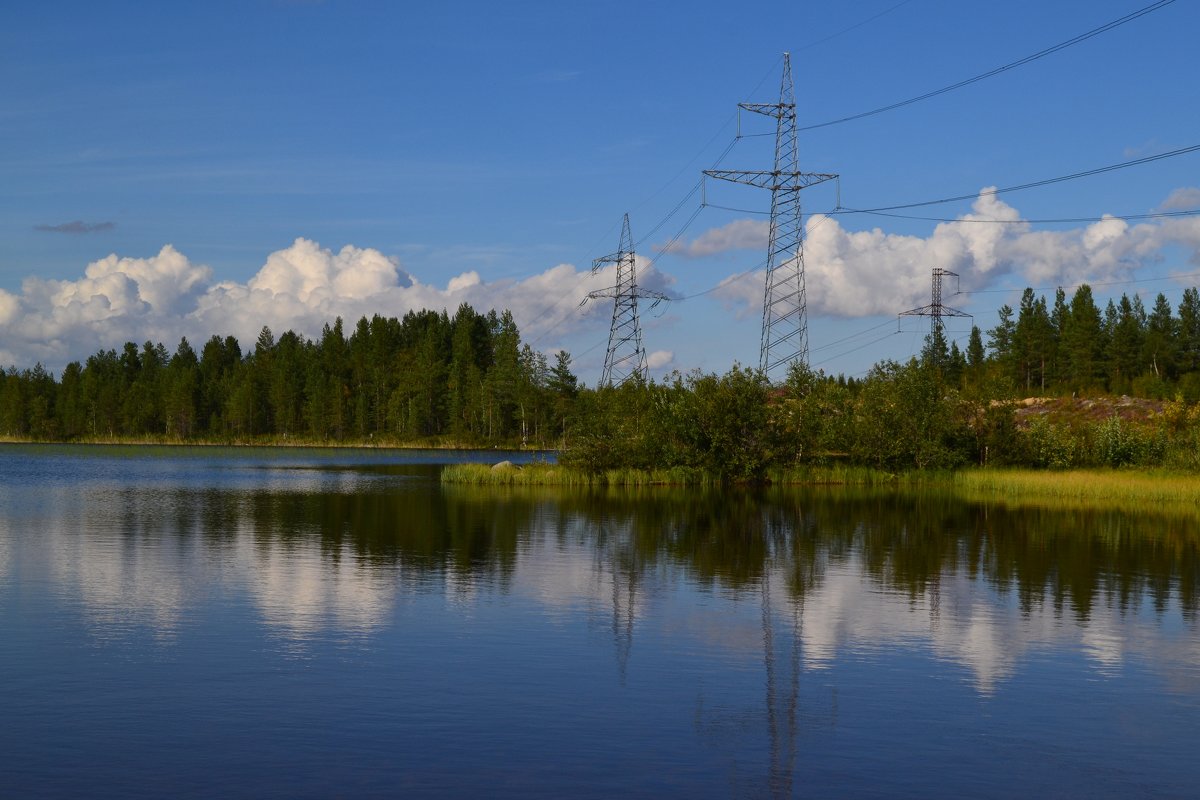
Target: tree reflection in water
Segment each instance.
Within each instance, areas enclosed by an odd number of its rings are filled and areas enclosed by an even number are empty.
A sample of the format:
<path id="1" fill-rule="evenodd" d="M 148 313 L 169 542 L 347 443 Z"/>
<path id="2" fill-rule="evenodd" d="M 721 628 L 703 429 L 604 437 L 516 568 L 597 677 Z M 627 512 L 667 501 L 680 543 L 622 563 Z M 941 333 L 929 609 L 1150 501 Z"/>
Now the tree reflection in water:
<path id="1" fill-rule="evenodd" d="M 573 491 L 455 487 L 380 470 L 336 479 L 245 488 L 64 489 L 46 505 L 45 527 L 55 581 L 75 587 L 96 629 L 116 636 L 137 620 L 170 637 L 206 590 L 194 576 L 197 565 L 246 590 L 266 626 L 299 646 L 328 628 L 368 637 L 388 627 L 397 606 L 419 596 L 440 596 L 467 609 L 496 595 L 527 598 L 544 607 L 602 609 L 604 635 L 612 644 L 620 687 L 633 689 L 658 648 L 693 641 L 706 658 L 727 649 L 743 664 L 761 664 L 761 692 L 709 703 L 702 688 L 695 697 L 694 727 L 701 740 L 726 744 L 752 729 L 767 748 L 766 776 L 749 779 L 767 794 L 787 797 L 796 791 L 806 736 L 816 743 L 838 725 L 837 680 L 826 678 L 837 659 L 880 648 L 917 646 L 940 660 L 964 667 L 978 695 L 992 695 L 1029 652 L 1058 643 L 1082 652 L 1101 671 L 1118 668 L 1129 653 L 1152 654 L 1147 660 L 1188 693 L 1200 693 L 1193 665 L 1200 659 L 1197 625 L 1198 517 L 1137 509 L 1016 508 L 965 502 L 945 494 L 845 489 Z M 1162 619 L 1178 612 L 1187 634 L 1174 637 Z M 636 636 L 656 637 L 643 652 L 634 647 Z M 6 563 L 23 558 L 7 539 Z M 1133 624 L 1149 612 L 1159 625 Z M 688 606 L 665 606 L 682 593 Z M 667 634 L 643 623 L 674 626 Z"/>

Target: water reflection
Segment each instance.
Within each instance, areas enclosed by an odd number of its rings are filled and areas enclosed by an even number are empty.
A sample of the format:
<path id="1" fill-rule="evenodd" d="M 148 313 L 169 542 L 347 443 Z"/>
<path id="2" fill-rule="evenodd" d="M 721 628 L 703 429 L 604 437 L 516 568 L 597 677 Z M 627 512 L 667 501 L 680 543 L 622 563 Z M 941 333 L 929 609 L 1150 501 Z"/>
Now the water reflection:
<path id="1" fill-rule="evenodd" d="M 1165 670 L 1200 661 L 1196 626 L 1198 556 L 1196 519 L 1147 514 L 1011 509 L 958 502 L 948 497 L 838 491 L 596 493 L 465 489 L 379 474 L 344 471 L 280 474 L 249 489 L 107 487 L 47 490 L 31 520 L 41 537 L 0 529 L 0 574 L 10 573 L 14 546 L 45 553 L 53 582 L 65 592 L 75 592 L 94 626 L 112 636 L 131 625 L 144 625 L 168 637 L 217 584 L 250 597 L 265 624 L 293 640 L 331 629 L 365 635 L 388 624 L 403 596 L 432 595 L 465 610 L 491 596 L 525 597 L 551 616 L 585 611 L 603 616 L 621 678 L 632 668 L 636 638 L 649 607 L 668 608 L 669 595 L 711 596 L 758 612 L 719 615 L 680 610 L 671 623 L 716 646 L 736 650 L 763 649 L 771 698 L 787 697 L 798 675 L 880 647 L 919 647 L 965 669 L 978 693 L 990 694 L 1039 648 L 1071 648 L 1085 655 L 1099 676 L 1118 674 L 1127 660 L 1148 655 Z M 1182 670 L 1179 680 L 1191 686 L 1196 671 Z"/>
<path id="2" fill-rule="evenodd" d="M 163 719 L 205 714 L 211 692 L 227 700 L 212 712 L 213 742 L 224 742 L 231 714 L 289 753 L 332 747 L 345 737 L 344 758 L 363 757 L 378 741 L 411 743 L 339 776 L 417 773 L 436 784 L 461 765 L 429 758 L 463 751 L 522 778 L 575 758 L 573 775 L 605 780 L 589 761 L 599 746 L 613 764 L 643 763 L 643 782 L 694 771 L 700 794 L 786 797 L 812 788 L 814 773 L 836 787 L 911 731 L 933 718 L 952 744 L 933 733 L 912 746 L 939 775 L 963 755 L 993 766 L 1037 748 L 1114 729 L 1114 748 L 1125 747 L 1113 705 L 1062 735 L 1060 720 L 1029 735 L 1021 719 L 1002 736 L 977 744 L 1004 711 L 1053 699 L 1076 711 L 1110 691 L 1136 714 L 1155 703 L 1152 730 L 1165 742 L 1185 739 L 1200 709 L 1200 638 L 1197 634 L 1197 517 L 968 504 L 940 495 L 836 490 L 581 492 L 441 488 L 432 469 L 339 466 L 284 468 L 215 460 L 180 466 L 176 474 L 106 472 L 102 479 L 10 482 L 0 497 L 0 616 L 16 643 L 0 663 L 25 686 L 55 686 L 52 706 L 62 705 L 63 686 L 81 693 L 51 740 L 71 735 L 106 691 L 158 675 L 149 697 L 173 697 L 174 686 L 195 682 L 196 705 L 161 703 Z M 115 671 L 93 691 L 90 670 L 140 658 L 172 668 Z M 290 731 L 317 731 L 333 719 L 346 720 L 333 736 L 295 748 Z M 47 668 L 61 670 L 59 683 L 39 680 Z M 827 771 L 838 757 L 851 766 L 842 774 Z M 82 739 L 103 742 L 112 725 Z M 66 629 L 41 636 L 31 625 Z M 729 786 L 710 782 L 725 768 Z"/>

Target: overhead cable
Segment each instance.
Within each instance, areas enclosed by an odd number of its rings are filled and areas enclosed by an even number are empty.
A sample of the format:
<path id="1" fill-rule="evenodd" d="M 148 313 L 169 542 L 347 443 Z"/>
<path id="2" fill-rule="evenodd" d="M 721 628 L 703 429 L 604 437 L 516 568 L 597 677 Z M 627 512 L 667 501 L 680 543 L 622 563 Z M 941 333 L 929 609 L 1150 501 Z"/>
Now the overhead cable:
<path id="1" fill-rule="evenodd" d="M 1079 223 L 1101 222 L 1112 219 L 1125 221 L 1185 217 L 1200 215 L 1200 209 L 1179 210 L 1138 214 L 1107 214 L 1097 217 L 1028 218 L 1010 219 L 982 218 L 950 218 L 901 214 L 876 211 L 861 211 L 855 212 L 891 218 L 946 223 L 1034 224 Z"/>
<path id="2" fill-rule="evenodd" d="M 797 131 L 813 130 L 873 116 L 920 102 L 975 83 L 1037 60 L 1121 26 L 1173 3 L 1176 0 L 1159 0 L 1150 5 L 1093 29 L 1035 53 L 980 74 L 923 94 L 868 111 L 828 121 L 797 128 Z"/>
<path id="3" fill-rule="evenodd" d="M 807 50 L 818 46 L 864 26 L 894 11 L 913 1 L 911 0 L 902 0 L 902 2 L 897 3 L 886 9 L 862 21 L 797 48 L 796 52 Z"/>
<path id="4" fill-rule="evenodd" d="M 943 204 L 1035 188 L 1132 167 L 1192 153 L 1200 150 L 1200 143 L 1158 154 L 1130 160 L 1070 174 L 1007 187 L 987 189 L 979 192 L 923 201 L 861 209 L 845 207 L 829 213 L 838 214 L 870 214 Z"/>

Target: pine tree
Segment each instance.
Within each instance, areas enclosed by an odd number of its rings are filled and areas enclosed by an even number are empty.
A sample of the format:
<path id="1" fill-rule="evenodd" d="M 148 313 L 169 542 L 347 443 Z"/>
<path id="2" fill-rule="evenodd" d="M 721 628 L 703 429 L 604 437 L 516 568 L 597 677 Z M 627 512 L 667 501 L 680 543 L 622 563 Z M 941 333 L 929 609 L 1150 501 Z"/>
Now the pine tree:
<path id="1" fill-rule="evenodd" d="M 1077 391 L 1087 391 L 1096 387 L 1102 375 L 1102 357 L 1104 341 L 1099 310 L 1095 306 L 1090 286 L 1084 284 L 1078 288 L 1072 297 L 1069 316 L 1064 334 L 1064 352 L 1067 358 L 1066 380 L 1070 389 Z"/>
<path id="2" fill-rule="evenodd" d="M 1012 319 L 1013 310 L 1009 305 L 1005 304 L 998 310 L 999 324 L 988 331 L 989 337 L 988 346 L 994 359 L 1003 365 L 1008 366 L 1011 357 L 1015 325 Z"/>
<path id="3" fill-rule="evenodd" d="M 1177 374 L 1177 363 L 1179 348 L 1179 322 L 1173 317 L 1170 304 L 1164 294 L 1160 293 L 1156 297 L 1154 306 L 1147 318 L 1144 338 L 1142 344 L 1142 362 L 1153 375 L 1161 380 L 1174 380 Z"/>
<path id="4" fill-rule="evenodd" d="M 164 414 L 167 433 L 183 438 L 191 437 L 195 432 L 197 421 L 197 405 L 199 385 L 199 361 L 187 338 L 183 337 L 167 366 L 165 378 L 164 403 Z"/>
<path id="5" fill-rule="evenodd" d="M 1139 318 L 1133 303 L 1124 293 L 1116 307 L 1116 322 L 1107 322 L 1108 313 L 1106 311 L 1106 325 L 1109 329 L 1109 334 L 1107 359 L 1109 390 L 1115 393 L 1125 394 L 1131 391 L 1133 378 L 1138 375 L 1141 356 L 1143 332 Z"/>
<path id="6" fill-rule="evenodd" d="M 1194 286 L 1184 291 L 1179 307 L 1178 336 L 1178 344 L 1181 372 L 1192 372 L 1200 368 L 1200 292 Z"/>

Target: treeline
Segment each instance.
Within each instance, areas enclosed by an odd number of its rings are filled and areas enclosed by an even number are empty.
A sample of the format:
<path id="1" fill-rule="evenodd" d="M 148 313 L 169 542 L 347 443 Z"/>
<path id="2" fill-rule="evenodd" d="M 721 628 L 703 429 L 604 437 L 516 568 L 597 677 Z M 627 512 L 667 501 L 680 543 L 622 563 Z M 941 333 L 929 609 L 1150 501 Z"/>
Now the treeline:
<path id="1" fill-rule="evenodd" d="M 1200 293 L 1195 287 L 1185 290 L 1176 314 L 1164 294 L 1158 294 L 1149 312 L 1138 295 L 1108 301 L 1103 311 L 1096 305 L 1090 286 L 1082 285 L 1067 302 L 1066 292 L 1059 288 L 1051 303 L 1027 287 L 1016 310 L 1005 304 L 999 311 L 999 323 L 988 331 L 987 351 L 978 327 L 973 328 L 964 353 L 953 343 L 948 351 L 944 341 L 927 343 L 925 357 L 936 356 L 952 382 L 993 398 L 1031 395 L 1108 394 L 1163 399 L 1181 395 L 1190 402 L 1200 401 Z"/>
<path id="2" fill-rule="evenodd" d="M 677 375 L 663 383 L 635 384 L 581 394 L 574 418 L 575 438 L 563 461 L 588 470 L 693 468 L 728 479 L 757 480 L 776 470 L 839 463 L 893 470 L 953 468 L 969 464 L 1047 467 L 1126 466 L 1166 466 L 1192 470 L 1200 468 L 1200 305 L 1200 291 L 1187 289 L 1176 313 L 1161 293 L 1148 313 L 1138 297 L 1123 296 L 1100 310 L 1086 284 L 1068 298 L 1060 288 L 1051 304 L 1026 288 L 1017 311 L 1006 305 L 999 310 L 999 323 L 985 335 L 973 326 L 965 351 L 936 332 L 927 338 L 920 356 L 907 363 L 879 362 L 863 379 L 836 378 L 797 367 L 782 385 L 773 385 L 755 371 L 736 367 L 728 373 Z M 1014 399 L 1031 396 L 1093 396 L 1127 394 L 1164 400 L 1163 413 L 1147 419 L 1038 417 L 1018 426 Z"/>
<path id="3" fill-rule="evenodd" d="M 1086 285 L 1068 299 L 1061 289 L 1050 303 L 1027 288 L 1016 311 L 1005 305 L 987 336 L 973 326 L 965 351 L 936 334 L 927 338 L 920 356 L 905 364 L 883 361 L 860 380 L 796 369 L 779 385 L 754 370 L 735 367 L 723 375 L 694 373 L 594 390 L 579 387 L 568 352 L 559 351 L 553 363 L 522 340 L 510 313 L 478 313 L 464 303 L 454 315 L 424 310 L 397 318 L 362 318 L 347 336 L 339 319 L 312 341 L 290 330 L 277 337 L 265 326 L 248 353 L 231 336 L 210 338 L 197 352 L 185 338 L 172 353 L 153 342 L 100 352 L 67 366 L 59 380 L 42 368 L 6 371 L 0 378 L 0 436 L 53 440 L 152 439 L 171 441 L 295 441 L 561 448 L 563 462 L 591 471 L 682 467 L 729 479 L 750 480 L 808 464 L 852 464 L 888 470 L 951 468 L 967 464 L 1057 467 L 1147 465 L 1200 469 L 1200 291 L 1187 289 L 1176 313 L 1161 293 L 1148 313 L 1139 299 L 1123 296 L 1100 311 Z M 1163 413 L 1147 419 L 1041 417 L 1018 425 L 1015 397 L 1127 394 L 1166 400 Z"/>
<path id="4" fill-rule="evenodd" d="M 318 441 L 375 440 L 398 442 L 442 442 L 466 445 L 504 443 L 544 447 L 557 446 L 577 384 L 567 352 L 559 352 L 554 364 L 523 342 L 510 312 L 480 314 L 464 303 L 453 316 L 431 311 L 409 312 L 402 319 L 364 316 L 347 336 L 340 318 L 313 341 L 290 330 L 277 337 L 265 326 L 247 353 L 234 336 L 213 336 L 197 351 L 185 337 L 171 354 L 161 343 L 125 344 L 122 350 L 100 350 L 85 361 L 68 364 L 58 381 L 40 365 L 25 370 L 9 369 L 0 376 L 0 436 L 58 440 L 125 438 L 162 438 L 168 440 L 209 440 L 298 439 Z"/>
<path id="5" fill-rule="evenodd" d="M 783 385 L 770 384 L 758 371 L 737 367 L 723 375 L 695 373 L 660 383 L 632 384 L 581 393 L 573 416 L 571 447 L 560 456 L 562 463 L 594 473 L 622 470 L 662 471 L 679 468 L 724 480 L 752 482 L 775 477 L 788 481 L 807 466 L 853 465 L 894 472 L 980 466 L 1081 467 L 1159 466 L 1200 470 L 1200 406 L 1177 400 L 1164 403 L 1162 413 L 1143 420 L 1126 420 L 1117 415 L 1052 419 L 1039 415 L 1029 424 L 1018 425 L 1015 402 L 989 400 L 958 387 L 935 360 L 914 358 L 909 363 L 883 362 L 858 381 L 834 378 L 796 367 Z"/>

